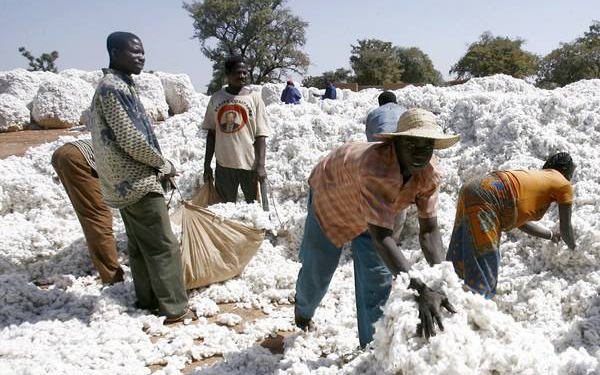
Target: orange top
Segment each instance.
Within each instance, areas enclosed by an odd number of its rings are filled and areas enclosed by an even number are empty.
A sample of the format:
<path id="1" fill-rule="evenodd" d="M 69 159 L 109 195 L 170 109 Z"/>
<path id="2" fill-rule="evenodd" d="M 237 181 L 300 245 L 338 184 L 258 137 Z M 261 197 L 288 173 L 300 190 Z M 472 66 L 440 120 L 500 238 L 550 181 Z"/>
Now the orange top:
<path id="1" fill-rule="evenodd" d="M 527 171 L 523 170 L 503 171 L 495 172 L 504 176 L 512 183 L 517 207 L 517 214 L 516 227 L 520 226 L 529 221 L 536 221 L 542 218 L 552 202 L 557 202 L 557 204 L 571 204 L 573 200 L 573 188 L 570 182 L 559 172 L 553 169 Z"/>
<path id="2" fill-rule="evenodd" d="M 442 180 L 442 171 L 434 155 L 424 170 L 411 177 L 408 182 L 404 183 L 400 168 L 392 142 L 370 142 L 368 143 L 348 143 L 335 149 L 315 166 L 309 179 L 309 183 L 313 194 L 313 208 L 323 231 L 331 241 L 338 247 L 351 240 L 367 229 L 369 223 L 389 229 L 393 229 L 395 214 L 412 204 L 416 205 L 419 218 L 428 218 L 437 216 L 438 191 Z"/>

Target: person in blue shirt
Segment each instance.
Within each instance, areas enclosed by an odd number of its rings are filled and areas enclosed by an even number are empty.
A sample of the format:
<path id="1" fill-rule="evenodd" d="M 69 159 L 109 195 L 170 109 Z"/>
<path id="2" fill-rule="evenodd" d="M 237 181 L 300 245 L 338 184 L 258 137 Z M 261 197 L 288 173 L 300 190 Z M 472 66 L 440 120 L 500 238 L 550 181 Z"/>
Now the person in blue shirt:
<path id="1" fill-rule="evenodd" d="M 395 93 L 389 91 L 385 91 L 378 96 L 379 107 L 371 111 L 368 115 L 366 121 L 366 137 L 369 142 L 374 142 L 379 140 L 374 135 L 381 133 L 387 133 L 394 132 L 397 127 L 397 123 L 401 115 L 407 109 L 397 104 Z M 401 210 L 396 217 L 392 237 L 399 245 L 402 239 L 401 235 L 406 219 L 406 210 Z"/>
<path id="2" fill-rule="evenodd" d="M 288 80 L 286 86 L 281 95 L 281 101 L 287 104 L 299 104 L 302 97 L 299 91 L 294 85 L 294 83 L 290 80 Z"/>
<path id="3" fill-rule="evenodd" d="M 366 137 L 369 142 L 377 141 L 374 135 L 376 134 L 393 132 L 396 128 L 398 119 L 405 110 L 406 109 L 397 104 L 395 93 L 389 91 L 385 91 L 378 96 L 379 107 L 369 113 L 366 120 Z"/>
<path id="4" fill-rule="evenodd" d="M 331 82 L 330 82 L 326 85 L 324 96 L 323 94 L 322 99 L 330 99 L 335 100 L 336 98 L 336 89 L 335 85 Z"/>

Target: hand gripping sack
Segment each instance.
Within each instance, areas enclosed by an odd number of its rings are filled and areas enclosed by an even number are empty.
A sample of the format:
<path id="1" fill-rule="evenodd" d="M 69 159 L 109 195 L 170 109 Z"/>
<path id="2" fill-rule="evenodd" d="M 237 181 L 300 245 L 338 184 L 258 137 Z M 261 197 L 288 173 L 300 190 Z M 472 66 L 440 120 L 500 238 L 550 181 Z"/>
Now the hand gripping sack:
<path id="1" fill-rule="evenodd" d="M 183 202 L 183 207 L 181 211 L 182 241 L 180 252 L 182 261 L 183 276 L 186 289 L 196 288 L 229 279 L 240 274 L 255 254 L 263 241 L 265 231 L 248 226 L 236 221 L 223 218 L 204 208 L 189 202 Z"/>

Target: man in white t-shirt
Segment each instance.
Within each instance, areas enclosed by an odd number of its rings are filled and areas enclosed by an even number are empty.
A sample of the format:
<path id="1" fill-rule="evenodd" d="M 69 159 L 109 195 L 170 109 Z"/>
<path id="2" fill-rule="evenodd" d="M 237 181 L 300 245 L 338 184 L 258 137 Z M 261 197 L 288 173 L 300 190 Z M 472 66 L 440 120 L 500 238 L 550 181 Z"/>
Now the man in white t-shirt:
<path id="1" fill-rule="evenodd" d="M 225 69 L 228 85 L 212 95 L 208 104 L 202 127 L 208 131 L 207 136 L 203 177 L 205 182 L 213 179 L 213 172 L 211 166 L 213 155 L 216 154 L 215 188 L 224 202 L 236 202 L 238 186 L 241 186 L 246 202 L 251 202 L 257 199 L 257 183 L 266 180 L 265 160 L 266 138 L 270 133 L 264 102 L 261 98 L 260 93 L 254 92 L 245 87 L 248 71 L 247 67 L 240 56 L 231 56 L 225 62 Z"/>

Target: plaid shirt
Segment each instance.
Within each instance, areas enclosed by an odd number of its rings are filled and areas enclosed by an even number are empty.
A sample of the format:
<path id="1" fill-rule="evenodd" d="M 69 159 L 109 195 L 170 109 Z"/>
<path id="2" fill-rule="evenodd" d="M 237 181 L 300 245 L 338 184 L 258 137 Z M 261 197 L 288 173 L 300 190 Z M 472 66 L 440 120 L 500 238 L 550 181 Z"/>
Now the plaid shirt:
<path id="1" fill-rule="evenodd" d="M 394 219 L 397 213 L 412 204 L 416 204 L 419 218 L 436 217 L 439 186 L 442 180 L 442 172 L 434 155 L 428 166 L 420 173 L 412 176 L 408 182 L 404 185 L 393 142 L 377 142 L 375 143 L 348 143 L 334 150 L 316 165 L 311 174 L 309 182 L 313 196 L 313 208 L 323 231 L 332 242 L 339 247 L 351 240 L 366 230 L 370 224 L 392 229 L 394 225 Z"/>
<path id="2" fill-rule="evenodd" d="M 92 119 L 90 128 L 97 171 L 103 196 L 108 205 L 115 208 L 122 208 L 137 202 L 148 193 L 153 192 L 164 194 L 157 173 L 169 174 L 174 166 L 163 157 L 157 140 L 131 77 L 112 69 L 103 69 L 104 75 L 97 87 L 91 106 Z"/>

